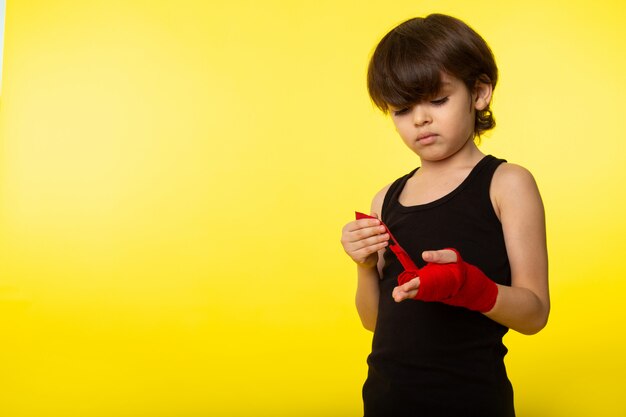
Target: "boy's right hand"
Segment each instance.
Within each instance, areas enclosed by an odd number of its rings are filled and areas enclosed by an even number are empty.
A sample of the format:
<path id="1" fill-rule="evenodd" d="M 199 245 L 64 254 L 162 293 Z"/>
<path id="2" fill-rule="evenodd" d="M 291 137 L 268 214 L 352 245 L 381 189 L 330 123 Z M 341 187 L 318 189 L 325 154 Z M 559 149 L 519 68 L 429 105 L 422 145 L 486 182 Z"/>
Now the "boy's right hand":
<path id="1" fill-rule="evenodd" d="M 341 243 L 346 253 L 359 265 L 372 268 L 376 266 L 378 259 L 378 251 L 388 246 L 389 234 L 385 232 L 385 228 L 378 219 L 363 218 L 365 219 L 355 220 L 347 223 L 342 230 Z"/>

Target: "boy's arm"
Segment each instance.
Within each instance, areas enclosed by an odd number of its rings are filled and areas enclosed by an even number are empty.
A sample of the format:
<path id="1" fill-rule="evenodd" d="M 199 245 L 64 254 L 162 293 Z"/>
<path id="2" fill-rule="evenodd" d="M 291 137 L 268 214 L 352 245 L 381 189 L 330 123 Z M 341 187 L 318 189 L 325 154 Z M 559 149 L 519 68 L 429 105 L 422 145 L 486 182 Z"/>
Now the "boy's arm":
<path id="1" fill-rule="evenodd" d="M 355 301 L 358 314 L 364 328 L 371 331 L 374 331 L 377 319 L 379 295 L 379 288 L 378 286 L 379 274 L 376 268 L 367 268 L 357 264 L 357 272 L 358 280 Z"/>
<path id="2" fill-rule="evenodd" d="M 387 245 L 388 235 L 379 231 L 373 237 L 370 232 L 365 236 L 357 236 L 360 230 L 365 234 L 365 229 L 355 229 L 360 226 L 377 220 L 363 219 L 347 224 L 342 235 L 342 243 L 346 251 L 357 264 L 357 287 L 355 301 L 358 314 L 364 327 L 370 331 L 374 331 L 378 314 L 379 288 L 380 273 L 384 264 L 384 259 L 382 255 Z M 380 218 L 384 197 L 389 187 L 388 185 L 376 194 L 371 204 L 371 215 Z M 374 250 L 369 256 L 367 260 L 355 258 L 356 250 L 352 246 L 361 247 L 362 251 Z M 364 238 L 370 239 L 371 243 L 364 247 Z M 356 242 L 357 238 L 362 239 Z"/>
<path id="3" fill-rule="evenodd" d="M 502 224 L 507 252 L 511 268 L 512 280 L 511 287 L 498 285 L 498 295 L 494 308 L 485 314 L 495 321 L 524 334 L 536 334 L 547 324 L 550 308 L 548 277 L 548 264 L 544 207 L 534 178 L 525 168 L 511 164 L 503 164 L 496 170 L 492 183 L 491 194 L 496 212 Z"/>

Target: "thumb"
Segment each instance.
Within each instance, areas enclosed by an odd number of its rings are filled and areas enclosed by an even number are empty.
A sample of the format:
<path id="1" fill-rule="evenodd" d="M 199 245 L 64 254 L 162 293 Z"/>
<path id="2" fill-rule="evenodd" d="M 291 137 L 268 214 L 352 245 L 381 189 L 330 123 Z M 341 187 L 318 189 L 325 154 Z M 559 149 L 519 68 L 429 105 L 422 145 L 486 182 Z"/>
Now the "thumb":
<path id="1" fill-rule="evenodd" d="M 447 263 L 453 263 L 457 261 L 457 256 L 455 252 L 451 250 L 447 249 L 441 250 L 435 250 L 425 251 L 421 254 L 424 261 L 428 262 L 444 264 Z"/>

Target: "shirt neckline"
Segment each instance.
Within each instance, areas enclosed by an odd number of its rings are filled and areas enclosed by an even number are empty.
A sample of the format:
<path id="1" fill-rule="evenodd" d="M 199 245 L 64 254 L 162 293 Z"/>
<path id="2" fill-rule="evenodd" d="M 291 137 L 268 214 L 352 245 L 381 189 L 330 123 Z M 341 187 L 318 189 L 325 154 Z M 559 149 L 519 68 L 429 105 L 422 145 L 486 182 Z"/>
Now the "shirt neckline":
<path id="1" fill-rule="evenodd" d="M 448 201 L 461 192 L 471 181 L 478 173 L 488 161 L 495 158 L 491 155 L 486 155 L 474 166 L 462 182 L 454 189 L 447 194 L 437 199 L 427 203 L 408 206 L 403 205 L 399 200 L 399 197 L 403 190 L 408 180 L 418 171 L 420 167 L 416 168 L 404 177 L 393 199 L 393 203 L 402 211 L 411 211 L 427 209 L 438 206 Z"/>

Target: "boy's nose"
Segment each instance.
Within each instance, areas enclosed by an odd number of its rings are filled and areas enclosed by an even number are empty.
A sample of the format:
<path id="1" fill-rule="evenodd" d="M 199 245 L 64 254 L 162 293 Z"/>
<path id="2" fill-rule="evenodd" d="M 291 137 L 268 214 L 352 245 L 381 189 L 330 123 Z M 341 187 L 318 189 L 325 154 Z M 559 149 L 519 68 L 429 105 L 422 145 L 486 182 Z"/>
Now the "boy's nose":
<path id="1" fill-rule="evenodd" d="M 431 120 L 430 116 L 424 106 L 419 104 L 414 106 L 413 111 L 413 120 L 415 125 L 417 126 L 421 126 L 429 123 Z"/>

